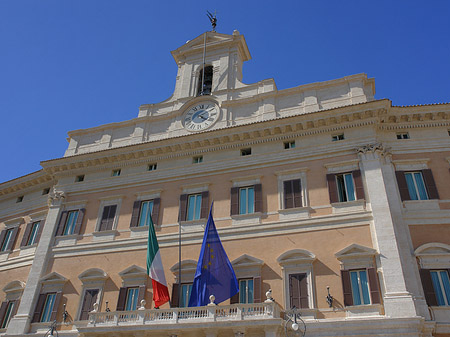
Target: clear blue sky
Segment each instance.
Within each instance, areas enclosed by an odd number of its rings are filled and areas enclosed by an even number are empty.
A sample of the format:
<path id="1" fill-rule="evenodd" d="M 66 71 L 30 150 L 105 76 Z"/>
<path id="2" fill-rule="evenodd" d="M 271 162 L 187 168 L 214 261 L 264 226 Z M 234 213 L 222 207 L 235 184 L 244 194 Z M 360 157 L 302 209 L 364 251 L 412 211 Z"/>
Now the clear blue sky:
<path id="1" fill-rule="evenodd" d="M 205 10 L 217 11 L 219 33 L 231 34 L 235 28 L 245 35 L 252 57 L 244 66 L 244 82 L 251 83 L 267 78 L 274 78 L 279 89 L 320 81 L 328 80 L 363 72 L 376 80 L 376 99 L 390 98 L 395 106 L 450 102 L 450 0 L 423 1 L 304 0 L 288 1 L 214 1 L 74 0 L 0 0 L 0 136 L 0 183 L 41 169 L 39 161 L 62 157 L 68 144 L 66 140 L 68 131 L 136 118 L 140 104 L 161 102 L 173 92 L 177 67 L 169 52 L 211 28 Z"/>

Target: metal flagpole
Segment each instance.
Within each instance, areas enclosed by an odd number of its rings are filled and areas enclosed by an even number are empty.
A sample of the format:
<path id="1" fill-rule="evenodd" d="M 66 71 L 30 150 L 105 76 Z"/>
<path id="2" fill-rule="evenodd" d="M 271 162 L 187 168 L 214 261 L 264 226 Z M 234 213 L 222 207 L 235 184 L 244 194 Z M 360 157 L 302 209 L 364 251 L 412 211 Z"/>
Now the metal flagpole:
<path id="1" fill-rule="evenodd" d="M 203 63 L 202 78 L 202 82 L 201 95 L 203 96 L 205 94 L 204 91 L 204 87 L 205 69 L 205 64 L 206 50 L 206 46 L 207 32 L 205 32 L 204 39 L 203 59 Z"/>
<path id="2" fill-rule="evenodd" d="M 179 294 L 178 301 L 178 307 L 180 307 L 181 295 L 182 295 L 181 276 L 181 237 L 181 220 L 179 223 L 179 261 L 178 280 L 178 284 L 179 288 L 178 290 Z"/>

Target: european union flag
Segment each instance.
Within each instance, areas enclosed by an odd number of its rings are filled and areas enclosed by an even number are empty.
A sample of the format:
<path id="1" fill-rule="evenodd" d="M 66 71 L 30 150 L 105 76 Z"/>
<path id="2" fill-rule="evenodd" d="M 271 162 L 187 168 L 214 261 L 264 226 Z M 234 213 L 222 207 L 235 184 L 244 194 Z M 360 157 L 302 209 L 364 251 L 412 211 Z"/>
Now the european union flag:
<path id="1" fill-rule="evenodd" d="M 204 306 L 210 303 L 209 296 L 214 295 L 217 304 L 222 302 L 236 294 L 239 290 L 238 282 L 231 264 L 223 248 L 214 223 L 212 215 L 212 210 L 213 204 L 211 207 L 205 231 L 202 245 L 193 284 L 189 301 L 189 307 Z"/>

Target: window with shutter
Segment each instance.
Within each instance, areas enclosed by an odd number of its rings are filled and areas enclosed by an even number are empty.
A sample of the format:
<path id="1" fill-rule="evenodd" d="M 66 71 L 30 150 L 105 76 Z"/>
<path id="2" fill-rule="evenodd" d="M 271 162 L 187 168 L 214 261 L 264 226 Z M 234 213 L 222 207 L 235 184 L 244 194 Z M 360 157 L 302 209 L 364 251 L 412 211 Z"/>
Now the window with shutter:
<path id="1" fill-rule="evenodd" d="M 301 184 L 301 183 L 300 179 L 295 179 L 293 180 L 284 181 L 283 183 L 284 189 L 284 209 L 294 208 L 298 207 L 302 207 Z"/>
<path id="2" fill-rule="evenodd" d="M 341 276 L 344 298 L 344 306 L 377 304 L 381 303 L 381 298 L 377 273 L 375 268 L 367 268 L 369 269 L 347 270 L 341 270 Z"/>
<path id="3" fill-rule="evenodd" d="M 330 199 L 330 203 L 341 202 L 345 202 L 358 200 L 365 199 L 363 184 L 360 170 L 354 170 L 354 171 L 345 173 L 333 174 L 327 174 L 327 180 Z"/>
<path id="4" fill-rule="evenodd" d="M 297 274 L 289 274 L 289 286 L 290 308 L 309 308 L 308 297 L 307 274 L 303 273 Z"/>
<path id="5" fill-rule="evenodd" d="M 101 220 L 99 228 L 99 231 L 104 231 L 113 229 L 113 226 L 115 218 L 116 213 L 117 205 L 107 205 L 109 206 L 104 206 Z"/>
<path id="6" fill-rule="evenodd" d="M 439 196 L 432 172 L 430 169 L 425 169 L 418 171 L 396 171 L 396 176 L 399 190 L 402 201 L 409 200 L 420 200 L 439 199 Z"/>
<path id="7" fill-rule="evenodd" d="M 79 320 L 87 320 L 89 317 L 89 312 L 90 312 L 94 309 L 94 305 L 97 301 L 98 296 L 99 292 L 99 289 L 86 289 L 84 293 L 81 310 L 80 312 L 80 316 Z"/>

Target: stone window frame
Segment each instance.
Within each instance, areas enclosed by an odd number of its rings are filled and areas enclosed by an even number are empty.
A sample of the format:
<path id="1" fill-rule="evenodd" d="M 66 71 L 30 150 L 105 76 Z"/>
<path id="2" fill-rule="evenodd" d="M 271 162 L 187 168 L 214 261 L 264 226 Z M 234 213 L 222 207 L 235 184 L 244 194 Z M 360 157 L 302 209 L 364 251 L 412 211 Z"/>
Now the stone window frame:
<path id="1" fill-rule="evenodd" d="M 178 307 L 180 299 L 179 296 L 179 285 L 187 284 L 191 284 L 193 283 L 196 270 L 197 266 L 197 261 L 191 259 L 181 260 L 181 275 L 179 275 L 179 271 L 180 262 L 175 263 L 170 269 L 174 276 L 174 282 L 172 285 L 172 290 L 170 298 L 171 298 L 171 303 L 170 301 L 172 307 Z"/>
<path id="2" fill-rule="evenodd" d="M 0 252 L 0 262 L 8 260 L 10 253 L 14 252 L 14 247 L 18 237 L 18 233 L 21 225 L 25 223 L 23 217 L 18 217 L 20 218 L 15 218 L 10 220 L 4 221 L 4 227 L 0 232 L 1 233 L 6 233 L 6 231 L 11 230 L 12 230 L 12 232 L 10 240 L 12 240 L 9 244 L 10 248 Z M 1 246 L 3 243 L 3 239 L 0 243 Z"/>
<path id="3" fill-rule="evenodd" d="M 236 277 L 238 281 L 242 279 L 252 279 L 254 280 L 259 278 L 259 285 L 254 286 L 254 303 L 259 303 L 264 302 L 262 282 L 262 266 L 264 265 L 264 261 L 261 260 L 247 254 L 243 254 L 231 262 Z M 230 304 L 240 303 L 239 298 L 239 292 L 235 296 L 230 299 Z M 259 287 L 259 293 L 256 293 L 255 288 Z"/>
<path id="4" fill-rule="evenodd" d="M 331 201 L 330 204 L 332 208 L 332 212 L 336 214 L 341 213 L 364 211 L 366 207 L 366 189 L 362 175 L 359 159 L 350 160 L 341 162 L 328 163 L 323 166 L 327 169 L 327 181 L 332 174 L 334 179 L 337 174 L 350 173 L 357 171 L 359 171 L 361 175 L 361 182 L 363 190 L 364 198 L 358 198 L 357 189 L 357 185 L 355 181 L 355 177 L 353 175 L 353 180 L 355 192 L 355 199 L 357 200 L 351 201 L 335 202 Z M 329 193 L 331 195 L 330 187 L 327 182 Z"/>
<path id="5" fill-rule="evenodd" d="M 381 312 L 381 306 L 383 295 L 381 284 L 380 277 L 376 263 L 378 253 L 375 249 L 356 244 L 352 244 L 335 253 L 335 257 L 340 261 L 341 272 L 344 271 L 367 270 L 367 276 L 369 279 L 369 269 L 374 269 L 376 274 L 376 284 L 369 284 L 370 304 L 350 305 L 346 305 L 345 308 L 348 316 L 357 316 L 362 314 L 373 315 L 379 315 Z M 373 303 L 375 299 L 371 296 L 377 295 L 374 293 L 378 294 L 380 303 Z"/>
<path id="6" fill-rule="evenodd" d="M 425 170 L 429 170 L 432 176 L 432 170 L 429 169 L 430 158 L 414 158 L 416 159 L 411 159 L 393 160 L 392 162 L 395 168 L 396 179 L 397 189 L 400 201 L 406 209 L 407 211 L 428 210 L 440 210 L 439 201 L 439 196 L 429 196 L 429 187 L 425 181 L 425 177 L 423 177 L 423 173 Z M 420 171 L 424 180 L 424 184 L 427 191 L 428 199 L 424 200 L 408 200 L 409 198 L 402 197 L 402 192 L 399 185 L 399 174 L 406 172 L 415 172 Z M 437 190 L 435 194 L 438 194 Z"/>
<path id="7" fill-rule="evenodd" d="M 101 305 L 103 301 L 104 290 L 105 282 L 109 278 L 108 274 L 101 269 L 97 268 L 90 268 L 81 273 L 78 277 L 82 284 L 81 296 L 79 296 L 79 303 L 76 315 L 76 321 L 79 321 L 85 296 L 86 290 L 98 289 L 99 292 L 96 303 L 98 304 L 97 311 L 101 311 Z"/>
<path id="8" fill-rule="evenodd" d="M 255 206 L 255 211 L 253 213 L 243 214 L 235 214 L 231 215 L 232 225 L 261 224 L 262 210 L 258 212 Z M 261 181 L 262 175 L 256 175 L 254 176 L 247 176 L 234 178 L 231 180 L 232 184 L 232 189 L 235 188 L 251 187 L 252 186 L 261 185 Z M 256 207 L 256 190 L 255 192 L 255 205 Z M 230 201 L 230 215 L 231 213 L 231 199 Z M 261 209 L 263 205 L 263 201 L 261 199 Z M 261 198 L 263 199 L 263 193 L 261 191 Z"/>
<path id="9" fill-rule="evenodd" d="M 179 213 L 178 217 L 180 225 L 182 226 L 182 230 L 191 231 L 200 231 L 204 230 L 207 220 L 209 212 L 210 206 L 210 199 L 209 190 L 211 183 L 209 182 L 203 182 L 205 183 L 193 184 L 187 184 L 181 186 L 181 192 L 179 202 Z M 189 197 L 189 195 L 193 195 L 195 194 L 202 194 L 202 199 L 201 208 L 207 208 L 207 211 L 201 211 L 200 219 L 196 220 L 182 220 L 182 210 L 181 208 L 186 206 L 185 212 L 186 218 L 187 216 L 188 199 L 185 200 L 185 205 L 183 206 L 183 203 L 181 199 L 184 196 Z M 203 204 L 206 203 L 206 205 Z"/>
<path id="10" fill-rule="evenodd" d="M 63 212 L 78 211 L 83 211 L 83 222 L 86 222 L 85 215 L 86 207 L 87 203 L 86 199 L 81 201 L 77 201 L 69 202 L 65 203 L 64 207 L 58 216 L 58 222 L 56 228 L 56 232 L 54 233 L 55 237 L 55 245 L 58 246 L 74 245 L 77 241 L 77 239 L 81 234 L 75 233 L 68 235 L 57 235 L 58 233 L 59 223 L 61 219 Z M 80 213 L 77 215 L 80 216 Z"/>
<path id="11" fill-rule="evenodd" d="M 15 280 L 6 284 L 2 289 L 5 294 L 4 302 L 3 300 L 1 303 L 6 303 L 7 306 L 11 302 L 15 302 L 9 317 L 9 322 L 17 312 L 18 307 L 20 303 L 21 298 L 26 285 L 25 282 Z M 5 317 L 3 314 L 0 318 L 0 327 Z M 0 329 L 0 331 L 6 331 L 6 328 Z"/>
<path id="12" fill-rule="evenodd" d="M 137 305 L 136 309 L 140 308 L 145 309 L 146 302 L 145 298 L 147 286 L 148 276 L 146 269 L 143 268 L 136 265 L 133 265 L 118 273 L 122 280 L 122 285 L 119 290 L 118 301 L 117 305 L 119 306 L 119 302 L 121 301 L 122 292 L 126 296 L 128 288 L 132 288 L 136 287 L 139 288 L 139 292 Z M 126 298 L 125 299 L 124 303 L 124 307 L 126 303 Z"/>
<path id="13" fill-rule="evenodd" d="M 100 204 L 98 210 L 96 223 L 94 232 L 92 233 L 94 241 L 113 240 L 118 232 L 117 228 L 118 224 L 121 207 L 124 196 L 122 195 L 114 195 L 108 197 L 100 198 Z M 99 231 L 102 218 L 104 207 L 113 205 L 117 205 L 114 219 L 112 229 L 109 230 Z"/>
<path id="14" fill-rule="evenodd" d="M 291 274 L 305 273 L 307 278 L 308 300 L 309 308 L 304 308 L 300 309 L 302 316 L 310 318 L 315 318 L 317 309 L 315 303 L 315 287 L 313 275 L 313 264 L 316 259 L 316 255 L 307 250 L 299 249 L 292 249 L 281 254 L 276 260 L 282 269 L 284 308 L 290 308 L 289 278 L 290 273 Z"/>
<path id="15" fill-rule="evenodd" d="M 156 189 L 158 190 L 153 190 L 136 193 L 135 203 L 137 202 L 141 203 L 144 201 L 154 201 L 159 198 L 159 202 L 161 201 L 161 197 L 162 189 Z M 137 237 L 141 237 L 148 236 L 148 226 L 131 226 L 131 222 L 129 228 L 131 232 L 131 238 Z M 161 211 L 159 208 L 158 213 L 158 219 L 152 219 L 154 224 L 155 230 L 156 230 L 162 227 L 161 221 L 159 220 Z M 139 213 L 138 217 L 137 222 L 139 222 L 140 214 L 140 207 L 139 209 Z M 153 206 L 155 209 L 155 202 Z M 134 203 L 133 206 L 134 209 Z"/>
<path id="16" fill-rule="evenodd" d="M 278 212 L 281 220 L 289 220 L 301 218 L 309 218 L 311 210 L 309 198 L 308 194 L 307 175 L 309 168 L 304 167 L 294 169 L 275 172 L 276 177 L 277 175 L 278 195 Z M 286 209 L 284 203 L 284 181 L 295 180 L 300 179 L 302 198 L 302 207 L 290 208 Z"/>

